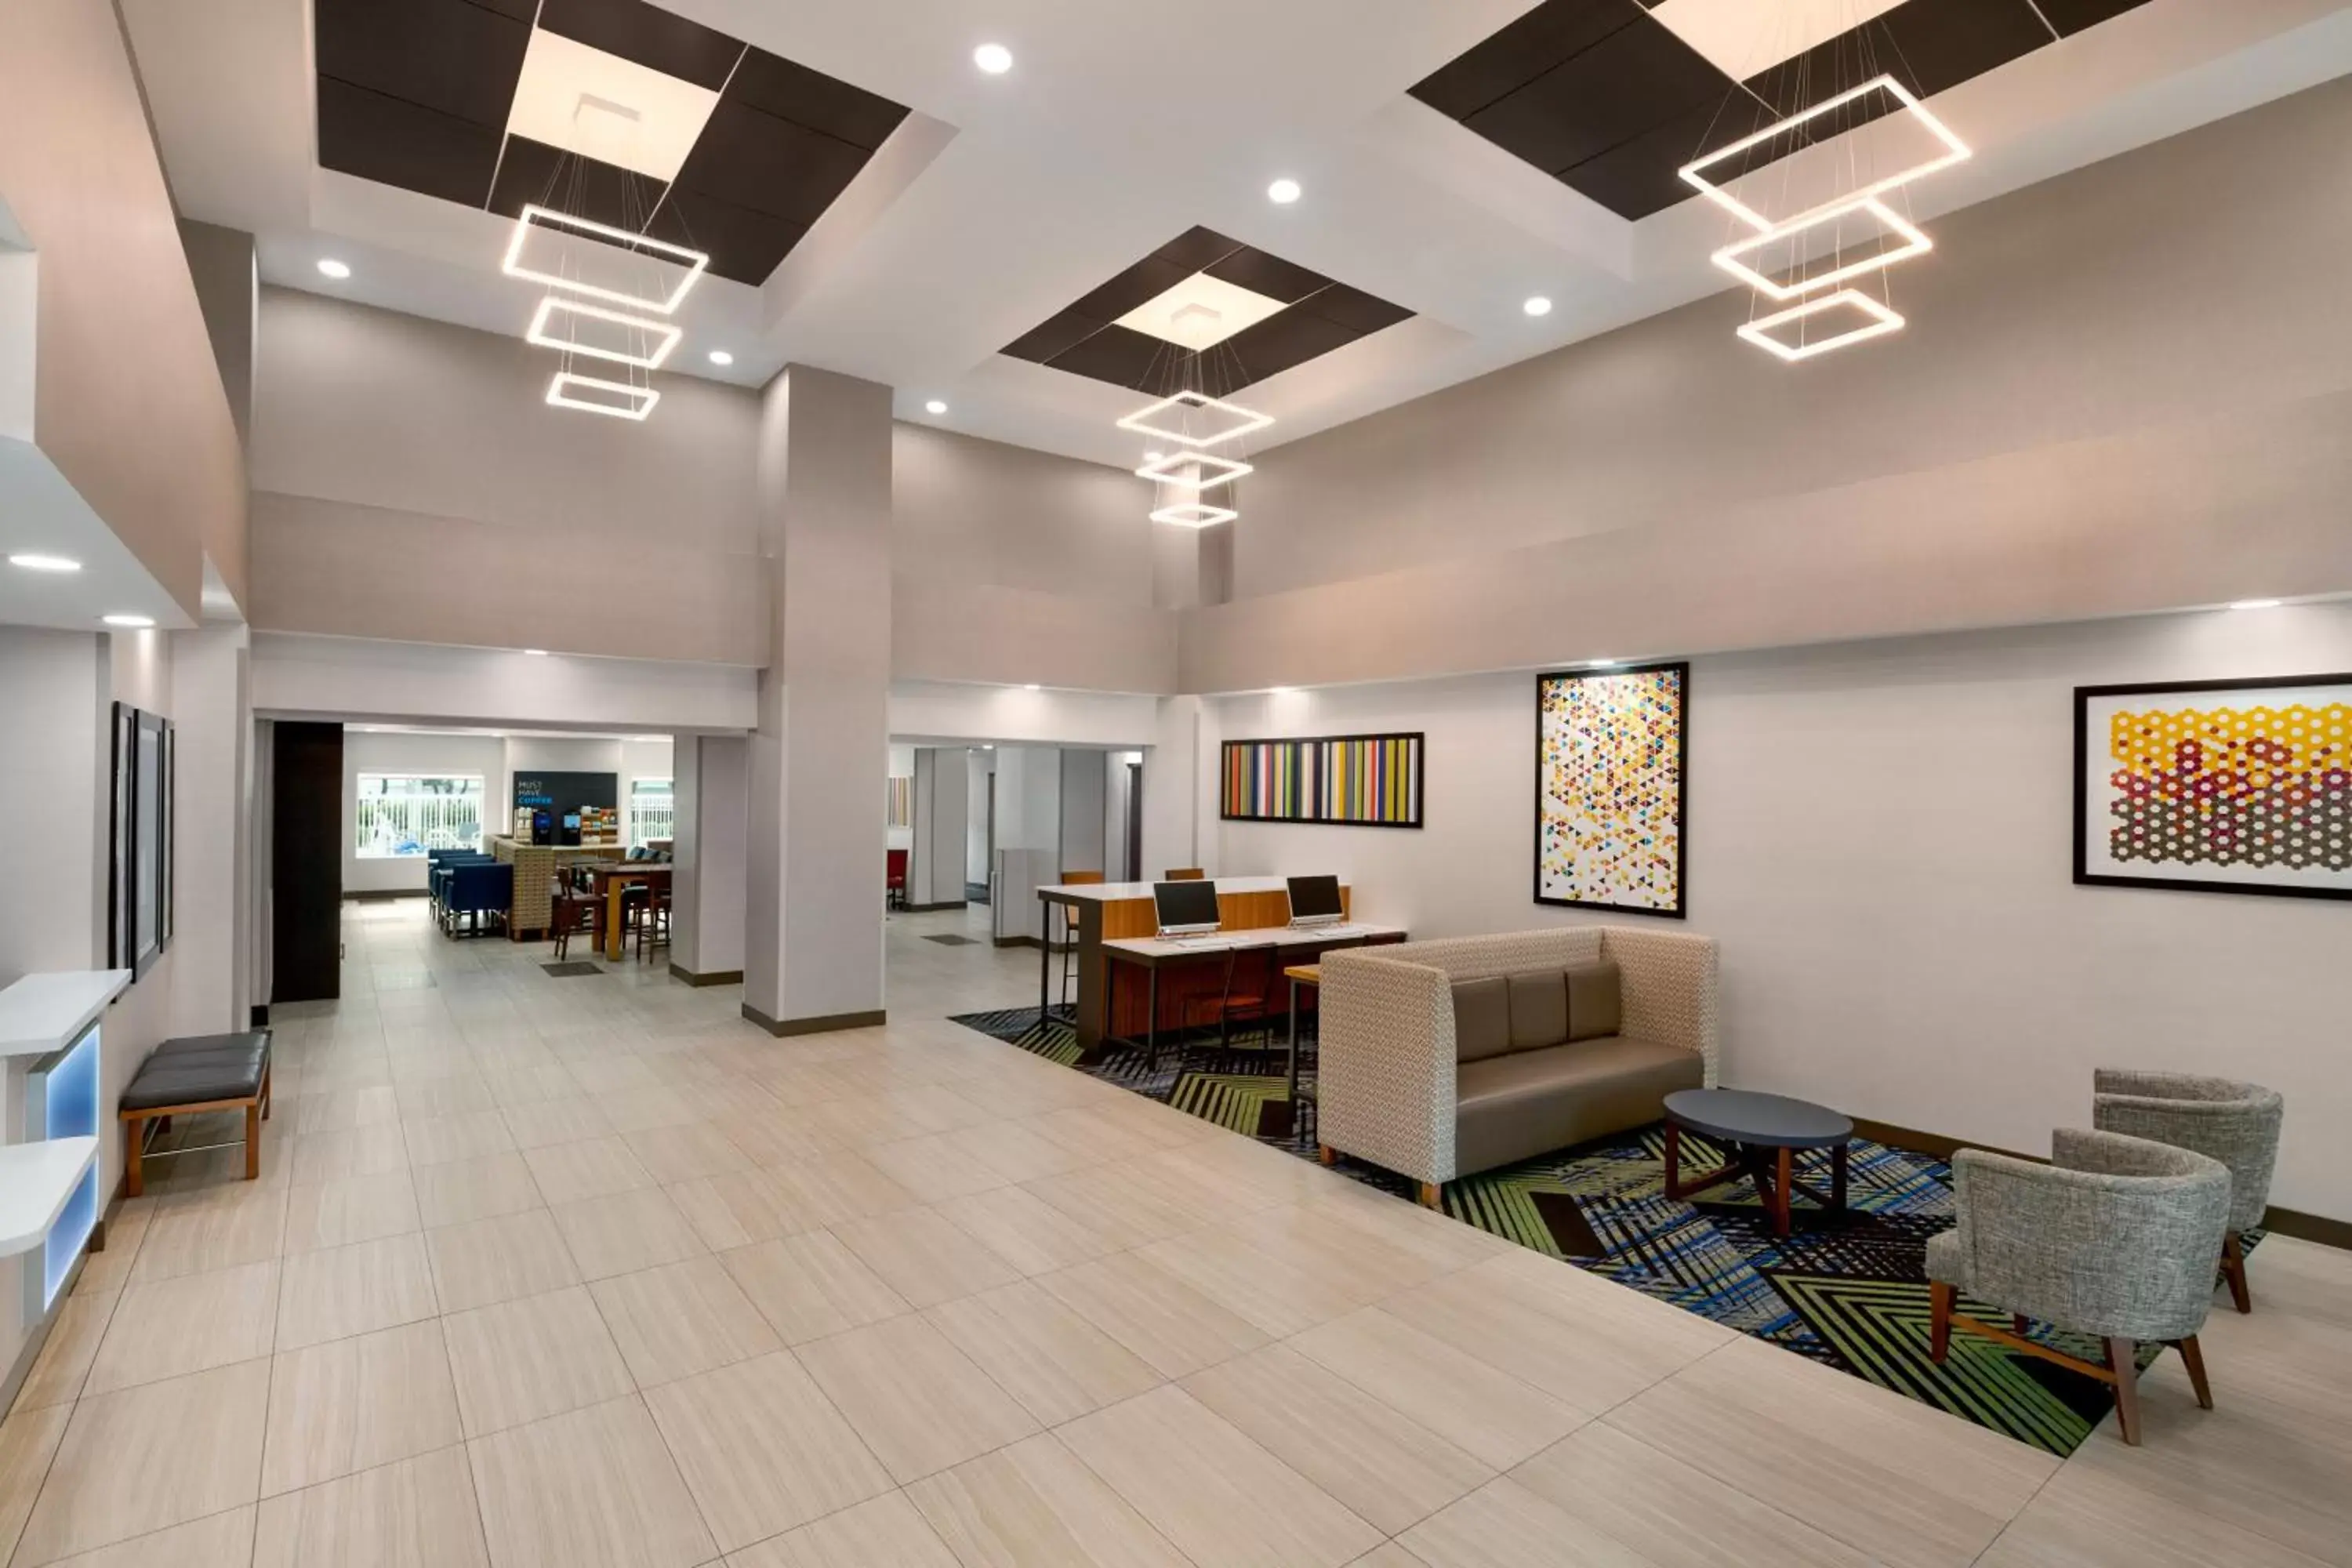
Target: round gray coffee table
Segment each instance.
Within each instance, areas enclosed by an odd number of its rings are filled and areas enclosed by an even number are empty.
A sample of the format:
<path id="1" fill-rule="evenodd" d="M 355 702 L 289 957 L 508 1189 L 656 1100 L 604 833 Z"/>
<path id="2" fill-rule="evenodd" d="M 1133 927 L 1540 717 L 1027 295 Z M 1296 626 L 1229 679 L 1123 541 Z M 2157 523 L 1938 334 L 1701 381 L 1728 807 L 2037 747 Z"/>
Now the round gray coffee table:
<path id="1" fill-rule="evenodd" d="M 1791 1193 L 1801 1192 L 1829 1212 L 1841 1213 L 1847 1207 L 1848 1147 L 1854 1129 L 1850 1119 L 1828 1108 L 1798 1099 L 1766 1093 L 1724 1089 L 1685 1089 L 1665 1096 L 1665 1194 L 1677 1201 L 1744 1175 L 1752 1180 L 1778 1237 L 1790 1235 Z M 1724 1165 L 1684 1181 L 1680 1172 L 1680 1135 L 1685 1131 L 1698 1132 L 1724 1146 L 1730 1157 Z M 1825 1147 L 1832 1152 L 1832 1186 L 1827 1195 L 1793 1177 L 1793 1152 Z"/>

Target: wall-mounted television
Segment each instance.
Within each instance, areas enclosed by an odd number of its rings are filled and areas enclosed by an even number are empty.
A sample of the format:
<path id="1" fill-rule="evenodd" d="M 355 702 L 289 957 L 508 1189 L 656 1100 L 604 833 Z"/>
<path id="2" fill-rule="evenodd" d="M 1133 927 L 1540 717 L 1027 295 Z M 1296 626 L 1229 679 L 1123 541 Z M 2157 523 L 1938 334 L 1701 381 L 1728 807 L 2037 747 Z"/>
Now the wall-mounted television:
<path id="1" fill-rule="evenodd" d="M 135 980 L 144 976 L 169 944 L 173 934 L 173 849 L 175 736 L 168 719 L 118 702 L 113 705 L 109 943 L 110 967 L 131 969 Z"/>

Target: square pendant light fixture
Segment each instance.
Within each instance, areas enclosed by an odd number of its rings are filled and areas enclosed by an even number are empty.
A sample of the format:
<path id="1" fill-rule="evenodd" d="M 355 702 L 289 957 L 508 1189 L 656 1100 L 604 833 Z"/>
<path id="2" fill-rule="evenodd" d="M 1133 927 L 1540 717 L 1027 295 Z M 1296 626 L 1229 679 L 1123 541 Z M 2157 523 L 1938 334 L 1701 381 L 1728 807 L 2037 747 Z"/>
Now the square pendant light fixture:
<path id="1" fill-rule="evenodd" d="M 1159 509 L 1149 514 L 1151 521 L 1200 529 L 1232 521 L 1239 515 L 1236 510 L 1199 502 L 1186 502 Z"/>
<path id="2" fill-rule="evenodd" d="M 1196 494 L 1230 482 L 1255 470 L 1253 465 L 1200 451 L 1181 451 L 1151 458 L 1135 471 L 1138 477 L 1192 492 Z"/>
<path id="3" fill-rule="evenodd" d="M 600 306 L 549 296 L 542 300 L 526 334 L 528 342 L 649 371 L 659 368 L 682 337 L 682 328 L 666 321 L 633 316 Z M 548 330 L 560 312 L 572 336 L 552 336 Z M 583 334 L 601 331 L 593 322 L 603 324 L 602 339 Z"/>
<path id="4" fill-rule="evenodd" d="M 1879 270 L 1932 249 L 1932 241 L 1923 231 L 1873 195 L 1828 210 L 1798 226 L 1786 226 L 1742 240 L 1713 253 L 1714 264 L 1779 302 L 1790 300 L 1869 272 Z M 1841 229 L 1848 218 L 1867 218 L 1881 235 L 1895 241 L 1853 260 L 1839 262 L 1844 249 Z M 1807 274 L 1804 237 L 1828 228 L 1837 247 L 1829 269 Z M 1769 248 L 1787 242 L 1792 271 L 1776 278 L 1752 264 Z"/>
<path id="5" fill-rule="evenodd" d="M 1905 318 L 1866 294 L 1849 288 L 1811 299 L 1779 312 L 1738 326 L 1738 335 L 1789 362 L 1796 362 L 1898 331 L 1905 325 Z M 1858 314 L 1860 321 L 1823 337 L 1775 335 L 1775 328 L 1789 328 L 1832 312 Z"/>
<path id="6" fill-rule="evenodd" d="M 1196 447 L 1210 447 L 1269 426 L 1275 422 L 1270 416 L 1192 391 L 1182 391 L 1116 421 L 1118 427 Z M 1186 416 L 1199 412 L 1227 422 L 1206 435 L 1195 435 L 1186 428 Z"/>
<path id="7" fill-rule="evenodd" d="M 544 401 L 550 405 L 595 413 L 633 421 L 644 421 L 659 401 L 661 394 L 655 389 L 567 372 L 559 372 L 551 383 Z"/>
<path id="8" fill-rule="evenodd" d="M 1679 177 L 1717 205 L 1764 234 L 1792 230 L 1816 221 L 1832 209 L 1889 191 L 1971 157 L 1970 149 L 1891 75 L 1880 75 L 1680 167 Z M 1706 172 L 1766 143 L 1786 136 L 1850 103 L 1881 93 L 1894 99 L 1904 114 L 1931 139 L 1936 148 L 1926 157 L 1802 210 L 1775 216 L 1759 212 L 1709 178 Z"/>
<path id="9" fill-rule="evenodd" d="M 664 316 L 671 315 L 709 265 L 709 254 L 535 205 L 527 205 L 520 216 L 500 268 L 505 274 Z M 521 258 L 534 230 L 588 237 L 684 269 L 684 275 L 667 293 L 642 293 L 526 266 Z"/>

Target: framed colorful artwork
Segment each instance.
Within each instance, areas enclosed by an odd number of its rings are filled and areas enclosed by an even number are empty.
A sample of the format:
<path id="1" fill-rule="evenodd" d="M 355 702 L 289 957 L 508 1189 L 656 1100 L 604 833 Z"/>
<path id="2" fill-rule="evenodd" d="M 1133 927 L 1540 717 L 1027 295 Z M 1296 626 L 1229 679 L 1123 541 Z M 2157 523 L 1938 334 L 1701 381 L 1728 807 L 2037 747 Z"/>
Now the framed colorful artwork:
<path id="1" fill-rule="evenodd" d="M 1416 732 L 1290 740 L 1228 741 L 1222 752 L 1221 816 L 1227 820 L 1286 822 L 1411 828 L 1423 826 L 1423 735 Z"/>
<path id="2" fill-rule="evenodd" d="M 2352 900 L 2352 674 L 2087 687 L 2075 689 L 2074 881 L 2079 884 Z"/>
<path id="3" fill-rule="evenodd" d="M 1689 666 L 1675 662 L 1540 674 L 1538 678 L 1535 902 L 1683 919 L 1686 901 L 1685 794 Z"/>

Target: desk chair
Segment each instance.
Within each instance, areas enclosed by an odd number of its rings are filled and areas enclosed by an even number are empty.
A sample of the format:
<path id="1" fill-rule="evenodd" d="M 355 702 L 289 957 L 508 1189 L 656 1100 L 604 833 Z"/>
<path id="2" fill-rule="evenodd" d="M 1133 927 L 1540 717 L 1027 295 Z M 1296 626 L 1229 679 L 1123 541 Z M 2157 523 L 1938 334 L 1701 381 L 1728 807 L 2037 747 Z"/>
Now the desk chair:
<path id="1" fill-rule="evenodd" d="M 1227 951 L 1223 987 L 1216 995 L 1190 998 L 1185 1006 L 1187 1029 L 1214 1021 L 1219 1029 L 1221 1052 L 1231 1055 L 1234 1025 L 1254 1026 L 1262 1039 L 1258 1049 L 1274 1049 L 1273 1022 L 1277 1010 L 1276 994 L 1279 980 L 1280 960 L 1275 943 L 1237 946 Z"/>
<path id="2" fill-rule="evenodd" d="M 1205 879 L 1205 870 L 1200 868 L 1168 868 L 1161 879 L 1171 881 L 1198 880 Z"/>
<path id="3" fill-rule="evenodd" d="M 894 909 L 904 909 L 908 901 L 908 879 L 910 851 L 903 848 L 887 848 L 886 853 L 886 906 Z"/>
<path id="4" fill-rule="evenodd" d="M 1055 907 L 1059 939 L 1065 944 L 1059 1003 L 1066 1007 L 1069 1005 L 1071 983 L 1076 967 L 1079 916 L 1075 907 L 1058 903 Z M 1083 886 L 1104 885 L 1107 874 L 1097 871 L 1062 872 L 1059 880 L 1062 885 Z"/>

